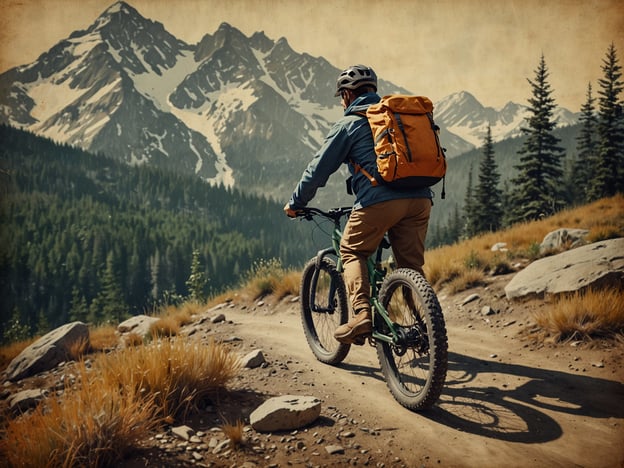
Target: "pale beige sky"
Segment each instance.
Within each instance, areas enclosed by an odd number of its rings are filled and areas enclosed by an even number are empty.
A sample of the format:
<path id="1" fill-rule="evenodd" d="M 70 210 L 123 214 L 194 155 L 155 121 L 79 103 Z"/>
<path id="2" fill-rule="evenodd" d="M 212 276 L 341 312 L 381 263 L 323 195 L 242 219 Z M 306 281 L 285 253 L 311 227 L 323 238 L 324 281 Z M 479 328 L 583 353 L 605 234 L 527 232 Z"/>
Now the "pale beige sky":
<path id="1" fill-rule="evenodd" d="M 601 65 L 610 44 L 615 43 L 620 65 L 624 66 L 624 0 L 207 0 L 126 0 L 144 16 L 162 23 L 169 32 L 189 43 L 197 43 L 204 34 L 213 34 L 221 22 L 228 22 L 248 36 L 262 30 L 273 40 L 285 37 L 296 52 L 324 57 L 339 69 L 355 63 L 363 63 L 373 66 L 380 76 L 415 93 L 430 96 L 434 101 L 460 90 L 470 91 L 484 105 L 500 107 L 510 100 L 524 104 L 532 94 L 526 78 L 532 79 L 543 52 L 550 74 L 549 80 L 556 103 L 577 112 L 584 101 L 588 82 L 597 91 L 597 80 L 602 77 Z M 0 73 L 16 65 L 28 64 L 75 30 L 87 28 L 114 0 L 0 0 Z"/>

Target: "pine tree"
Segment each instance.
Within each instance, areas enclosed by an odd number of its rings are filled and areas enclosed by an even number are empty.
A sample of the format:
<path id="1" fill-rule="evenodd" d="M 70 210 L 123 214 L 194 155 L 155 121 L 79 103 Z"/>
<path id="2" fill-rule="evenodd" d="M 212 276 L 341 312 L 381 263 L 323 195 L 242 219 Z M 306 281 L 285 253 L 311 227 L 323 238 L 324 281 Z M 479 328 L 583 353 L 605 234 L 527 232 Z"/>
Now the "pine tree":
<path id="1" fill-rule="evenodd" d="M 533 98 L 528 99 L 530 116 L 526 118 L 529 127 L 521 129 L 527 138 L 518 154 L 521 160 L 515 167 L 519 172 L 512 182 L 516 187 L 511 200 L 512 204 L 510 215 L 511 222 L 515 222 L 538 219 L 543 216 L 551 215 L 563 205 L 562 197 L 563 175 L 561 164 L 563 149 L 557 145 L 561 141 L 553 133 L 557 123 L 552 119 L 553 111 L 556 107 L 550 86 L 547 80 L 549 75 L 543 54 L 536 72 L 534 81 L 528 79 L 532 89 Z"/>
<path id="2" fill-rule="evenodd" d="M 592 95 L 592 86 L 589 82 L 586 96 L 588 98 L 581 108 L 581 114 L 579 121 L 581 126 L 579 134 L 577 138 L 577 147 L 578 155 L 573 165 L 571 179 L 572 200 L 577 203 L 581 203 L 587 201 L 587 192 L 589 184 L 594 177 L 597 165 L 596 148 L 596 130 L 597 124 L 594 104 L 595 100 Z"/>
<path id="3" fill-rule="evenodd" d="M 186 283 L 191 299 L 200 302 L 204 302 L 206 298 L 206 291 L 208 283 L 208 280 L 205 273 L 202 269 L 200 258 L 200 253 L 198 250 L 194 250 L 192 254 L 191 273 Z"/>
<path id="4" fill-rule="evenodd" d="M 97 297 L 101 307 L 101 311 L 104 320 L 112 320 L 116 322 L 120 322 L 122 318 L 126 316 L 128 308 L 124 300 L 118 276 L 119 268 L 114 253 L 110 252 L 107 256 L 106 263 L 106 267 L 103 273 L 101 284 L 101 289 Z"/>
<path id="5" fill-rule="evenodd" d="M 598 92 L 599 98 L 598 125 L 597 129 L 598 137 L 598 152 L 594 173 L 589 185 L 588 198 L 592 200 L 613 195 L 624 190 L 624 184 L 622 180 L 624 173 L 622 166 L 624 162 L 624 125 L 623 104 L 619 97 L 623 89 L 621 67 L 618 62 L 615 46 L 612 43 L 607 52 L 602 68 L 604 75 L 599 81 L 600 88 Z"/>
<path id="6" fill-rule="evenodd" d="M 499 229 L 501 225 L 502 211 L 500 204 L 501 198 L 501 192 L 498 187 L 500 176 L 495 158 L 490 126 L 488 126 L 486 135 L 484 140 L 483 155 L 480 165 L 478 178 L 478 182 L 474 196 L 473 225 L 475 233 L 491 231 L 495 231 Z"/>

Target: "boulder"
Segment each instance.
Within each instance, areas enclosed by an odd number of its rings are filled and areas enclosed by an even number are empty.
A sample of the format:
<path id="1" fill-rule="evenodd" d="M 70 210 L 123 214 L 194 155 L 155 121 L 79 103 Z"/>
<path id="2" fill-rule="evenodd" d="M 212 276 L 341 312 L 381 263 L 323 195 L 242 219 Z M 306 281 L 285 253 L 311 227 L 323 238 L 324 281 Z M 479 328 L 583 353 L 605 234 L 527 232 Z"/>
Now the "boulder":
<path id="1" fill-rule="evenodd" d="M 588 230 L 578 229 L 561 228 L 547 234 L 540 245 L 540 253 L 544 253 L 558 250 L 575 248 L 581 245 L 585 242 L 585 238 L 589 232 Z"/>
<path id="2" fill-rule="evenodd" d="M 130 318 L 119 324 L 117 329 L 121 334 L 128 333 L 135 333 L 144 338 L 149 336 L 151 326 L 156 322 L 158 322 L 159 318 L 145 315 L 138 315 Z"/>
<path id="3" fill-rule="evenodd" d="M 259 432 L 270 432 L 292 430 L 301 428 L 310 424 L 316 420 L 320 415 L 321 409 L 321 401 L 315 397 L 305 396 L 284 395 L 272 398 L 265 402 L 250 414 L 250 422 L 253 429 Z"/>
<path id="4" fill-rule="evenodd" d="M 7 368 L 6 373 L 8 380 L 15 381 L 52 369 L 69 358 L 68 349 L 74 344 L 82 340 L 86 342 L 88 347 L 89 339 L 89 333 L 87 325 L 81 322 L 73 322 L 64 325 L 50 332 L 39 339 L 26 348 L 16 357 L 11 362 Z"/>
<path id="5" fill-rule="evenodd" d="M 572 292 L 592 287 L 600 288 L 612 285 L 622 287 L 624 283 L 624 238 L 618 238 L 590 244 L 549 257 L 543 258 L 530 264 L 526 268 L 515 275 L 505 288 L 505 292 L 508 299 L 514 299 L 532 297 L 540 297 Z"/>

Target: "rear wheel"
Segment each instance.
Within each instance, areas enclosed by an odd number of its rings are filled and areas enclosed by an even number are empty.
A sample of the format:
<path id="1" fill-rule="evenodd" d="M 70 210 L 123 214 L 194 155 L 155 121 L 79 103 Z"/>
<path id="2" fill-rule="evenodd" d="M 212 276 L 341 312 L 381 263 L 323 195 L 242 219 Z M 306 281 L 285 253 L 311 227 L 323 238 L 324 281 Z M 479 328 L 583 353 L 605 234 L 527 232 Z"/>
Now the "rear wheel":
<path id="1" fill-rule="evenodd" d="M 336 270 L 335 263 L 330 259 L 326 258 L 317 266 L 317 259 L 313 258 L 306 265 L 303 270 L 300 293 L 301 305 L 301 318 L 306 339 L 313 353 L 319 361 L 328 364 L 334 365 L 343 361 L 350 349 L 350 345 L 338 342 L 333 335 L 336 328 L 342 324 L 348 322 L 348 305 L 345 285 L 341 274 Z"/>
<path id="2" fill-rule="evenodd" d="M 447 371 L 447 337 L 442 310 L 434 291 L 422 275 L 411 269 L 402 268 L 395 271 L 386 277 L 379 295 L 380 301 L 388 313 L 391 320 L 395 325 L 399 338 L 396 343 L 388 343 L 377 339 L 376 346 L 381 369 L 391 393 L 400 404 L 412 410 L 421 410 L 431 407 L 438 399 L 442 391 Z M 389 334 L 388 326 L 384 323 L 376 324 L 378 332 Z"/>

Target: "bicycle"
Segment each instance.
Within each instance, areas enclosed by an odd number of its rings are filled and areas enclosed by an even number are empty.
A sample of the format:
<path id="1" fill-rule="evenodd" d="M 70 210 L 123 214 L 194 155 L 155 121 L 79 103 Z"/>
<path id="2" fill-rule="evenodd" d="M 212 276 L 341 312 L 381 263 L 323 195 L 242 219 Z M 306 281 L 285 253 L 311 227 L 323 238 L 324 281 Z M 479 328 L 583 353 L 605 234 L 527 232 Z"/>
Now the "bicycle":
<path id="1" fill-rule="evenodd" d="M 391 394 L 403 406 L 414 411 L 426 410 L 437 401 L 442 391 L 447 371 L 447 337 L 443 313 L 435 292 L 423 276 L 414 270 L 406 268 L 399 268 L 389 273 L 382 265 L 383 251 L 391 247 L 386 235 L 376 252 L 367 262 L 370 282 L 373 330 L 368 339 L 369 344 L 376 348 L 381 370 Z M 331 246 L 320 251 L 306 263 L 303 270 L 300 289 L 301 319 L 307 343 L 318 360 L 329 365 L 337 365 L 345 359 L 352 345 L 338 342 L 333 336 L 334 329 L 349 320 L 349 308 L 346 288 L 342 274 L 342 264 L 339 252 L 339 246 L 342 233 L 341 220 L 352 212 L 350 207 L 332 209 L 327 212 L 317 208 L 309 207 L 298 211 L 297 216 L 313 222 L 315 216 L 320 216 L 332 221 Z M 362 337 L 353 344 L 363 345 L 366 339 Z"/>

